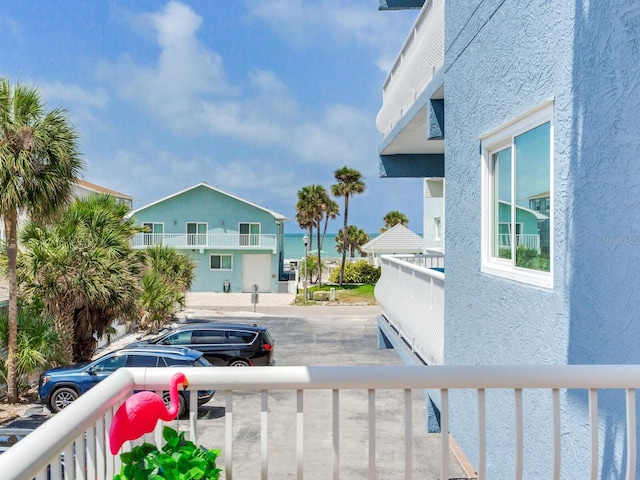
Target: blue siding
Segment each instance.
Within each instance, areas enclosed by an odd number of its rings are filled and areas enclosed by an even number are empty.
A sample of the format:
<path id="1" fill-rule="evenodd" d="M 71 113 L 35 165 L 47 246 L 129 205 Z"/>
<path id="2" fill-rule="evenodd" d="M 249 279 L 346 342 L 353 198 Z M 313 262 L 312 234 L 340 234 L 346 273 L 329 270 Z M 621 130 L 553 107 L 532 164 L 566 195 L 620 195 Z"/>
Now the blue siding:
<path id="1" fill-rule="evenodd" d="M 200 185 L 164 200 L 135 211 L 132 217 L 136 223 L 155 222 L 164 224 L 164 234 L 186 234 L 186 224 L 192 222 L 207 223 L 207 234 L 239 234 L 239 223 L 260 223 L 260 234 L 277 236 L 278 249 L 275 254 L 270 250 L 252 250 L 246 249 L 238 250 L 208 249 L 195 246 L 191 249 L 179 249 L 181 253 L 186 254 L 196 262 L 196 277 L 190 290 L 194 292 L 222 292 L 225 280 L 230 283 L 231 292 L 242 292 L 242 276 L 243 260 L 254 254 L 271 254 L 271 281 L 267 291 L 277 292 L 277 283 L 282 266 L 282 257 L 284 234 L 283 226 L 277 222 L 273 214 L 268 211 L 205 185 Z M 210 254 L 233 255 L 231 271 L 210 270 Z"/>
<path id="2" fill-rule="evenodd" d="M 446 240 L 445 362 L 449 364 L 533 364 L 640 363 L 640 323 L 636 320 L 640 307 L 636 276 L 640 266 L 640 222 L 636 221 L 640 207 L 640 138 L 637 133 L 640 122 L 640 68 L 640 7 L 637 2 L 576 2 L 496 0 L 456 0 L 446 2 L 446 144 L 445 148 L 447 225 Z M 481 166 L 478 153 L 479 137 L 549 99 L 554 99 L 554 289 L 546 290 L 484 275 L 480 272 Z M 525 478 L 549 478 L 551 473 L 550 398 L 533 392 L 525 395 Z M 586 424 L 588 410 L 585 393 L 571 391 L 562 393 L 563 426 L 563 478 L 587 478 L 589 457 Z M 489 478 L 510 478 L 513 474 L 513 396 L 490 393 L 487 424 L 491 426 Z M 625 463 L 622 433 L 625 429 L 621 395 L 607 393 L 600 396 L 602 478 L 624 478 Z M 453 394 L 451 400 L 451 431 L 473 463 L 477 457 L 476 427 L 466 421 L 477 412 L 475 394 Z"/>

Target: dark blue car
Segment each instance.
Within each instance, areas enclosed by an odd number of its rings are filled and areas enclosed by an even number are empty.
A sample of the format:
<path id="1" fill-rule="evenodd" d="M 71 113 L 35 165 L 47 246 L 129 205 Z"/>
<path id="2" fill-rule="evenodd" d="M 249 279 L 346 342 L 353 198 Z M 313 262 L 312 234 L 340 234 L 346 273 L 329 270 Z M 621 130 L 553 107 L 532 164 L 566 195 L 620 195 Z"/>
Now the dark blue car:
<path id="1" fill-rule="evenodd" d="M 46 406 L 55 414 L 70 404 L 80 396 L 119 368 L 124 367 L 171 367 L 175 366 L 194 367 L 209 367 L 213 365 L 204 358 L 201 352 L 185 348 L 161 347 L 163 348 L 135 347 L 130 346 L 110 352 L 91 362 L 85 362 L 73 365 L 54 368 L 46 371 L 39 376 L 39 392 L 40 402 Z M 187 412 L 189 395 L 189 391 L 179 391 L 180 408 L 177 416 L 182 417 Z M 198 406 L 210 401 L 214 394 L 213 390 L 198 391 Z M 165 391 L 165 403 L 169 401 L 169 394 Z"/>

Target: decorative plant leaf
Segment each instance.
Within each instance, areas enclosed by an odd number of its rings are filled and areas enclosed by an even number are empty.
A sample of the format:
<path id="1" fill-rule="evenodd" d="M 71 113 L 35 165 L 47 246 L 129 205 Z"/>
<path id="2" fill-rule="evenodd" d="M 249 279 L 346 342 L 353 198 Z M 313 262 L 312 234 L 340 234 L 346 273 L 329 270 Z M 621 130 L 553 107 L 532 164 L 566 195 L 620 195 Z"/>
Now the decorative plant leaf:
<path id="1" fill-rule="evenodd" d="M 181 480 L 218 480 L 221 470 L 217 468 L 215 463 L 220 451 L 207 449 L 201 446 L 197 446 L 192 442 L 184 439 L 186 433 L 177 431 L 165 425 L 162 435 L 165 440 L 165 444 L 160 451 L 153 444 L 147 443 L 134 447 L 131 451 L 120 455 L 123 464 L 120 473 L 113 478 L 117 480 L 146 480 L 150 479 Z"/>

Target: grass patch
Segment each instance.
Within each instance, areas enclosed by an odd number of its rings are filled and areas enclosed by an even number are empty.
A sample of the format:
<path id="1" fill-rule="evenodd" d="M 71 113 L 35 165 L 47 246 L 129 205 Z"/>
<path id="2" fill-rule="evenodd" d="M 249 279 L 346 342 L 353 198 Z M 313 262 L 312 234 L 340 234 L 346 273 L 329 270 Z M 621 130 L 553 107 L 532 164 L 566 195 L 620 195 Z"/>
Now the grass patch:
<path id="1" fill-rule="evenodd" d="M 313 296 L 315 292 L 329 292 L 333 287 L 335 290 L 336 301 L 329 303 L 371 305 L 378 305 L 374 295 L 375 284 L 343 284 L 342 288 L 340 285 L 328 283 L 321 286 L 312 286 L 308 288 L 308 292 Z M 296 303 L 304 303 L 303 298 L 303 292 L 300 290 L 296 298 Z M 317 301 L 315 299 L 307 301 L 307 304 L 318 304 L 327 303 L 326 301 Z"/>

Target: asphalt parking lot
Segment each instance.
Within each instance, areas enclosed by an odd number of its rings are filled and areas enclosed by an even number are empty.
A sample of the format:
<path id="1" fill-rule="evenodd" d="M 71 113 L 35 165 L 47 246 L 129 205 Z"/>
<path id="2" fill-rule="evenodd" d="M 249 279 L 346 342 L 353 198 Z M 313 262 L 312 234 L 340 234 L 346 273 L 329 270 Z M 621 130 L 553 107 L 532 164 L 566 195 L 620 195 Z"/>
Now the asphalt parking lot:
<path id="1" fill-rule="evenodd" d="M 376 318 L 380 307 L 295 307 L 274 304 L 258 305 L 255 313 L 242 305 L 218 306 L 208 302 L 195 302 L 178 316 L 236 323 L 256 323 L 267 327 L 275 341 L 276 366 L 299 366 L 402 365 L 395 351 L 378 349 Z M 340 479 L 368 479 L 368 391 L 348 390 L 340 392 L 340 447 L 339 451 Z M 324 479 L 332 477 L 333 438 L 332 429 L 332 391 L 309 390 L 304 393 L 304 479 Z M 376 478 L 404 478 L 404 392 L 384 390 L 376 392 Z M 237 480 L 261 479 L 260 453 L 261 449 L 261 392 L 234 392 L 233 397 L 233 478 Z M 269 448 L 269 478 L 296 479 L 296 392 L 273 390 L 268 394 L 269 416 L 268 442 Z M 413 440 L 412 478 L 435 480 L 440 478 L 440 434 L 426 434 L 425 403 L 424 391 L 414 391 L 412 396 Z M 198 444 L 222 450 L 217 466 L 225 467 L 225 432 L 226 392 L 217 391 L 215 397 L 198 410 Z M 470 479 L 454 456 L 450 454 L 449 479 Z M 187 419 L 171 424 L 178 428 L 186 428 Z M 111 348 L 135 339 L 130 337 L 117 342 Z"/>
<path id="2" fill-rule="evenodd" d="M 193 309 L 183 312 L 186 317 L 201 317 L 240 323 L 248 322 L 266 326 L 275 340 L 276 366 L 402 365 L 394 350 L 377 349 L 376 307 L 357 307 L 305 308 L 305 316 L 248 314 Z M 304 479 L 324 479 L 332 477 L 332 391 L 313 390 L 304 392 Z M 367 391 L 349 390 L 340 392 L 340 479 L 368 479 Z M 404 393 L 399 391 L 378 391 L 376 397 L 376 478 L 404 478 Z M 233 397 L 233 479 L 260 479 L 260 407 L 261 397 L 259 392 L 234 392 Z M 269 395 L 269 478 L 287 479 L 296 477 L 296 392 L 272 391 Z M 413 436 L 413 477 L 428 480 L 440 479 L 440 434 L 426 434 L 424 391 L 414 391 L 412 400 Z M 199 442 L 213 448 L 223 448 L 225 435 L 224 422 L 226 397 L 224 392 L 217 392 L 214 399 L 199 409 Z M 450 455 L 450 478 L 460 479 L 469 478 L 458 462 Z M 224 466 L 224 451 L 217 465 Z"/>

